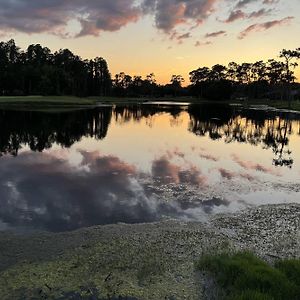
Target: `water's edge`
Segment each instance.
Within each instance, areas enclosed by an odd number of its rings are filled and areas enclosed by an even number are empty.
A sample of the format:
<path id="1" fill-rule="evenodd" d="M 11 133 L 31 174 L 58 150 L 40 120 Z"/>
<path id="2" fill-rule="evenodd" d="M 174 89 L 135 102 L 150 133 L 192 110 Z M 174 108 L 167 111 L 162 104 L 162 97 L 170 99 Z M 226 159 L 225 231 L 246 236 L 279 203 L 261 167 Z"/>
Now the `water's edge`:
<path id="1" fill-rule="evenodd" d="M 267 205 L 232 214 L 225 214 L 213 216 L 205 223 L 193 222 L 189 223 L 171 220 L 156 223 L 131 225 L 121 224 L 100 226 L 59 234 L 43 233 L 26 236 L 16 235 L 8 232 L 0 234 L 0 299 L 12 299 L 10 297 L 33 296 L 37 293 L 45 295 L 51 299 L 59 299 L 68 293 L 94 293 L 102 296 L 94 299 L 106 299 L 114 295 L 130 296 L 140 299 L 203 299 L 204 276 L 195 271 L 194 262 L 204 254 L 223 251 L 250 250 L 271 263 L 275 259 L 300 257 L 300 204 L 286 204 L 284 205 Z"/>

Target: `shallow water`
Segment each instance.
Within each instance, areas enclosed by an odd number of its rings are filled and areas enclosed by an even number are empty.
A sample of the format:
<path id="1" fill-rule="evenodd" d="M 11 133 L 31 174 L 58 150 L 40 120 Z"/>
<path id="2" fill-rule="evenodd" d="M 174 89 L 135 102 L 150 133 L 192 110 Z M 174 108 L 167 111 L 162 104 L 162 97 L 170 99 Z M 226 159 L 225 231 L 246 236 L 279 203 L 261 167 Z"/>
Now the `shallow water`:
<path id="1" fill-rule="evenodd" d="M 275 111 L 245 110 L 237 106 L 217 105 L 169 105 L 149 104 L 143 105 L 100 107 L 94 109 L 58 112 L 0 110 L 0 230 L 37 231 L 42 230 L 60 232 L 99 224 L 152 222 L 166 218 L 174 218 L 186 220 L 205 220 L 209 214 L 233 211 L 256 205 L 272 203 L 300 202 L 300 115 Z"/>

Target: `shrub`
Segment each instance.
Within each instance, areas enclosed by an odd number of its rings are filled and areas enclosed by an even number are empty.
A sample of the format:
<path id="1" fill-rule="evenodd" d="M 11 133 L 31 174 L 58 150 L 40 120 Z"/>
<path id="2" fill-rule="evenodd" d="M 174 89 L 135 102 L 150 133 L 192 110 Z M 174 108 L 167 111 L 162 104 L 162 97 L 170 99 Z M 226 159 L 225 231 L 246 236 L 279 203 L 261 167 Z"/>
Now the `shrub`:
<path id="1" fill-rule="evenodd" d="M 273 267 L 249 252 L 240 252 L 235 254 L 222 254 L 214 256 L 205 256 L 197 264 L 198 268 L 209 272 L 215 276 L 216 282 L 225 293 L 225 299 L 236 300 L 296 300 L 300 299 L 300 260 L 288 260 L 277 262 Z"/>

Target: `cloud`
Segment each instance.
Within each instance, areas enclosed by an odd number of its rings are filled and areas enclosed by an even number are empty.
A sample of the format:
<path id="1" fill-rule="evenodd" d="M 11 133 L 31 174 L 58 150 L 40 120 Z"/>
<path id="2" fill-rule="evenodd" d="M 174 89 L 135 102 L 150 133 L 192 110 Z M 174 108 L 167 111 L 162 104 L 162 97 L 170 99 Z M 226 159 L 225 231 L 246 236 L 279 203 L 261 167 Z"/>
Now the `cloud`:
<path id="1" fill-rule="evenodd" d="M 166 156 L 162 156 L 162 157 L 158 159 L 153 161 L 152 168 L 152 174 L 153 178 L 164 184 L 174 183 L 177 184 L 184 184 L 184 183 L 192 185 L 201 186 L 205 186 L 207 183 L 207 178 L 201 174 L 200 170 L 194 166 L 189 167 L 184 169 L 179 166 L 175 164 L 170 162 Z"/>
<path id="2" fill-rule="evenodd" d="M 228 23 L 229 23 L 233 22 L 237 20 L 246 18 L 247 15 L 241 10 L 235 10 L 231 12 L 228 18 L 223 22 Z"/>
<path id="3" fill-rule="evenodd" d="M 230 180 L 234 178 L 236 175 L 235 173 L 230 171 L 223 168 L 219 168 L 218 171 L 219 171 L 221 176 L 226 179 Z"/>
<path id="4" fill-rule="evenodd" d="M 261 164 L 252 162 L 250 161 L 243 160 L 238 156 L 234 154 L 232 155 L 233 161 L 234 161 L 243 168 L 247 170 L 253 170 L 265 173 L 272 174 L 270 175 L 280 176 L 280 174 L 278 171 L 271 168 L 266 167 Z"/>
<path id="5" fill-rule="evenodd" d="M 184 40 L 190 38 L 191 38 L 191 34 L 190 32 L 182 34 L 181 34 L 174 30 L 170 35 L 170 39 L 172 40 L 176 40 L 179 44 L 183 43 Z"/>
<path id="6" fill-rule="evenodd" d="M 236 4 L 235 8 L 243 8 L 249 4 L 256 2 L 258 2 L 258 0 L 239 0 Z M 279 2 L 281 0 L 263 0 L 262 3 L 262 4 L 269 5 L 275 4 Z"/>
<path id="7" fill-rule="evenodd" d="M 70 153 L 66 150 L 45 153 L 22 152 L 16 157 L 6 156 L 2 158 L 0 166 L 0 228 L 45 230 L 55 232 L 73 230 L 78 228 L 102 224 L 110 224 L 120 222 L 133 223 L 157 221 L 166 216 L 187 219 L 203 219 L 203 212 L 212 212 L 215 206 L 228 205 L 230 202 L 206 201 L 199 194 L 199 188 L 207 187 L 207 179 L 198 168 L 192 165 L 183 168 L 170 162 L 164 157 L 154 160 L 151 173 L 140 173 L 136 167 L 121 160 L 117 156 L 102 155 L 98 152 L 88 152 L 82 151 L 78 153 L 82 159 L 78 161 L 76 165 L 71 165 L 68 160 Z M 181 183 L 181 192 L 173 185 L 163 188 L 160 183 Z M 195 199 L 188 196 L 185 192 L 192 189 L 197 190 Z M 153 184 L 153 179 L 159 181 Z M 170 190 L 173 196 L 168 195 Z"/>
<path id="8" fill-rule="evenodd" d="M 247 173 L 237 173 L 223 168 L 219 168 L 218 170 L 221 176 L 226 179 L 229 180 L 231 180 L 235 178 L 248 180 L 249 181 L 253 181 L 257 180 L 256 177 L 253 176 Z"/>
<path id="9" fill-rule="evenodd" d="M 243 39 L 250 34 L 254 32 L 260 32 L 265 31 L 269 29 L 274 27 L 286 25 L 290 23 L 290 21 L 294 19 L 295 18 L 290 16 L 279 20 L 275 20 L 261 23 L 257 23 L 252 25 L 248 27 L 240 33 L 238 37 L 239 39 Z"/>
<path id="10" fill-rule="evenodd" d="M 220 0 L 187 0 L 183 1 L 177 0 L 143 0 L 142 5 L 143 11 L 149 14 L 150 13 L 154 15 L 156 27 L 164 32 L 169 33 L 177 26 L 181 24 L 186 24 L 191 21 L 194 25 L 200 24 L 210 16 L 214 11 L 214 6 Z"/>
<path id="11" fill-rule="evenodd" d="M 264 0 L 263 3 L 264 4 L 268 4 L 269 5 L 278 3 L 280 0 Z"/>
<path id="12" fill-rule="evenodd" d="M 70 21 L 77 21 L 81 28 L 76 36 L 98 35 L 103 31 L 116 31 L 130 23 L 134 22 L 147 15 L 152 15 L 155 20 L 155 26 L 164 32 L 169 33 L 179 25 L 191 23 L 198 25 L 208 18 L 214 11 L 214 6 L 219 0 L 187 0 L 183 1 L 177 0 L 142 0 L 138 5 L 136 0 L 116 0 L 112 1 L 96 0 L 49 0 L 45 1 L 35 0 L 18 0 L 12 1 L 4 0 L 0 0 L 1 9 L 0 16 L 0 24 L 2 32 L 9 31 L 15 31 L 29 33 L 45 33 L 43 32 L 68 36 L 68 25 Z"/>
<path id="13" fill-rule="evenodd" d="M 186 25 L 190 29 L 197 27 L 208 19 L 212 14 L 216 12 L 216 4 L 225 0 L 138 0 L 116 0 L 112 1 L 98 0 L 48 0 L 44 1 L 36 0 L 0 0 L 1 9 L 0 16 L 0 33 L 15 32 L 21 32 L 30 34 L 35 33 L 49 33 L 65 37 L 84 36 L 98 36 L 101 32 L 106 31 L 113 32 L 119 30 L 125 26 L 147 16 L 153 17 L 155 27 L 161 31 L 169 35 L 175 34 L 177 40 L 181 42 L 185 39 L 190 37 L 190 33 L 177 34 L 177 27 L 181 25 Z M 242 12 L 240 9 L 252 1 L 250 0 L 242 0 L 237 3 L 235 11 L 232 12 L 227 21 L 234 20 L 242 18 Z M 275 0 L 264 0 L 262 3 L 267 6 L 278 2 Z M 263 8 L 259 13 L 263 15 Z M 71 27 L 71 23 L 76 25 Z M 255 17 L 254 13 L 251 17 Z"/>
<path id="14" fill-rule="evenodd" d="M 223 22 L 227 23 L 231 23 L 238 20 L 243 19 L 249 19 L 258 18 L 269 15 L 272 10 L 270 9 L 268 9 L 268 10 L 263 8 L 257 11 L 254 11 L 248 14 L 244 12 L 241 10 L 235 10 L 231 12 L 228 18 L 224 21 Z"/>
<path id="15" fill-rule="evenodd" d="M 92 0 L 88 1 L 80 0 L 53 0 L 49 1 L 31 0 L 17 0 L 13 1 L 1 0 L 0 24 L 2 31 L 16 31 L 28 33 L 38 33 L 47 32 L 57 34 L 61 34 L 67 30 L 68 22 L 74 20 L 78 21 L 81 25 L 81 29 L 78 35 L 98 35 L 102 31 L 114 31 L 118 30 L 129 23 L 137 21 L 141 15 L 140 9 L 136 7 L 133 0 L 124 0 L 104 1 Z"/>
<path id="16" fill-rule="evenodd" d="M 254 11 L 248 15 L 248 18 L 258 18 L 269 15 L 272 11 L 272 9 L 268 9 L 268 10 L 263 8 L 257 11 Z"/>
<path id="17" fill-rule="evenodd" d="M 253 176 L 247 173 L 240 173 L 240 175 L 239 173 L 240 177 L 245 179 L 249 181 L 253 181 L 257 179 Z"/>
<path id="18" fill-rule="evenodd" d="M 185 153 L 181 151 L 177 148 L 175 148 L 173 152 L 174 155 L 179 157 L 183 159 L 185 158 Z"/>
<path id="19" fill-rule="evenodd" d="M 256 1 L 258 0 L 241 0 L 237 2 L 236 7 L 237 8 L 242 8 L 251 3 Z"/>
<path id="20" fill-rule="evenodd" d="M 217 37 L 226 35 L 226 31 L 222 30 L 220 31 L 213 32 L 211 33 L 207 33 L 205 36 L 205 38 L 215 38 Z"/>
<path id="21" fill-rule="evenodd" d="M 23 153 L 16 157 L 6 157 L 1 164 L 0 185 L 1 205 L 0 218 L 4 223 L 19 226 L 26 226 L 53 231 L 70 230 L 85 226 L 112 223 L 121 221 L 126 222 L 152 221 L 157 219 L 157 212 L 153 210 L 151 202 L 144 194 L 139 192 L 140 186 L 133 180 L 137 175 L 135 167 L 122 161 L 116 157 L 110 156 L 102 156 L 98 153 L 81 152 L 83 159 L 79 169 L 70 165 L 67 160 L 43 153 Z"/>
<path id="22" fill-rule="evenodd" d="M 203 41 L 197 41 L 195 44 L 196 47 L 207 46 L 205 45 L 210 45 L 213 43 L 211 41 L 207 41 L 201 42 Z"/>
<path id="23" fill-rule="evenodd" d="M 204 159 L 209 160 L 216 162 L 219 161 L 219 158 L 215 156 L 208 154 L 200 153 L 199 156 Z"/>

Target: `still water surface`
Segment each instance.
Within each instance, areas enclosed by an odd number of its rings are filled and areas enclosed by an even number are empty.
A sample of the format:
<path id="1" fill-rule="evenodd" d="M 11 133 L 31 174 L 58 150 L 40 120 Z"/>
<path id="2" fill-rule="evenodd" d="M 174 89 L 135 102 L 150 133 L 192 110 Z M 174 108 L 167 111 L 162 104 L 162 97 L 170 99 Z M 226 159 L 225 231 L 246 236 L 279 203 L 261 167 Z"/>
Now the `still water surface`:
<path id="1" fill-rule="evenodd" d="M 61 112 L 22 111 L 0 109 L 0 230 L 38 231 L 43 230 L 57 232 L 101 224 L 150 222 L 168 218 L 187 220 L 205 220 L 208 214 L 233 211 L 261 204 L 295 202 L 300 202 L 300 115 L 258 110 L 245 110 L 239 107 L 214 105 L 161 105 L 154 104 L 119 106 Z"/>

